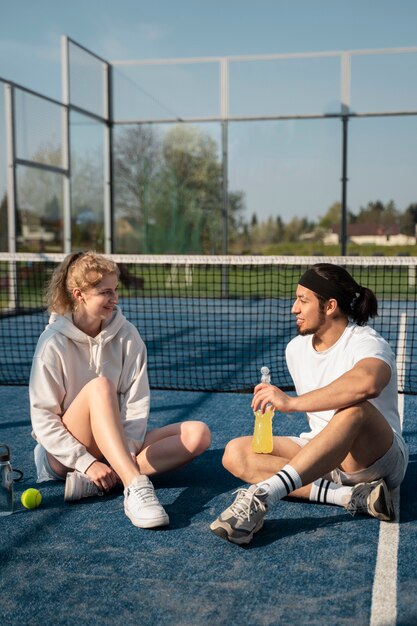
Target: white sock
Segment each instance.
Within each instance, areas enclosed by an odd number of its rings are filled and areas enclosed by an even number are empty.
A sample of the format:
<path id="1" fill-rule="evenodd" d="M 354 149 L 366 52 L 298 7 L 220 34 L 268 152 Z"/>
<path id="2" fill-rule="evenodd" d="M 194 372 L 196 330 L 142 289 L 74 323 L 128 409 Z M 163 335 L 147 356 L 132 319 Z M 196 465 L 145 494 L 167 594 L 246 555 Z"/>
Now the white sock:
<path id="1" fill-rule="evenodd" d="M 350 500 L 352 491 L 352 487 L 334 483 L 322 478 L 318 478 L 312 485 L 310 493 L 309 500 L 313 502 L 332 504 L 344 507 Z"/>
<path id="2" fill-rule="evenodd" d="M 301 478 L 293 467 L 287 464 L 278 473 L 263 481 L 257 483 L 257 486 L 266 492 L 266 501 L 269 506 L 274 504 L 284 497 L 288 495 L 293 491 L 302 486 Z"/>

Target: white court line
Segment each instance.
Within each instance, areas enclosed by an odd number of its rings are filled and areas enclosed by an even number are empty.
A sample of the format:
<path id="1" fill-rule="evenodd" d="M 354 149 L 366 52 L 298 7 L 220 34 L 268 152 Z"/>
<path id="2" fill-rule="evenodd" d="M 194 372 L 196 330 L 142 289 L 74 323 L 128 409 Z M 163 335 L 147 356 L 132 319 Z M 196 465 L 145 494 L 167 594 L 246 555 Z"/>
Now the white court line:
<path id="1" fill-rule="evenodd" d="M 370 626 L 395 626 L 397 618 L 397 574 L 399 535 L 400 489 L 399 486 L 392 494 L 397 518 L 396 522 L 380 522 L 380 528 L 372 598 Z M 401 313 L 397 349 L 398 388 L 403 391 L 405 366 L 406 315 Z M 404 393 L 398 395 L 398 405 L 402 430 L 404 415 Z"/>

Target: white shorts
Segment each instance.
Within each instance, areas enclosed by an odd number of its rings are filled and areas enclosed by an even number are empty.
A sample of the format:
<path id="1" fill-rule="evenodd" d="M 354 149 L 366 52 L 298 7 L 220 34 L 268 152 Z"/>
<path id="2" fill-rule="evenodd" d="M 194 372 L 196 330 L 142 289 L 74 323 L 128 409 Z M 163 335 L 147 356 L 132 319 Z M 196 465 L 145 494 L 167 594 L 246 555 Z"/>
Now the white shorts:
<path id="1" fill-rule="evenodd" d="M 38 443 L 34 450 L 34 457 L 37 473 L 37 483 L 54 480 L 58 480 L 62 481 L 66 479 L 60 476 L 50 467 L 46 453 L 46 450 Z"/>
<path id="2" fill-rule="evenodd" d="M 409 459 L 405 457 L 395 433 L 392 445 L 385 455 L 378 459 L 371 465 L 365 469 L 354 472 L 343 472 L 341 469 L 337 468 L 323 477 L 337 484 L 350 485 L 354 485 L 364 482 L 371 482 L 383 478 L 386 483 L 388 488 L 392 490 L 400 485 L 405 475 Z M 289 436 L 288 438 L 295 442 L 299 447 L 304 447 L 311 439 L 300 437 Z"/>

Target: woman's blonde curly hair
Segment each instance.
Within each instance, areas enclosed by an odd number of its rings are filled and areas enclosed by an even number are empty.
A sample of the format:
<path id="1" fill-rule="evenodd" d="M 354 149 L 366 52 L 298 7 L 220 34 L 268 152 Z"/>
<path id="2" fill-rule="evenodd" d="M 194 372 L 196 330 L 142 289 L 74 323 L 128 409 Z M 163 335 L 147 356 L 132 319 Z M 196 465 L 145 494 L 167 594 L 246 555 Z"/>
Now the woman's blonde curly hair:
<path id="1" fill-rule="evenodd" d="M 75 287 L 85 291 L 96 286 L 106 275 L 114 274 L 119 278 L 120 272 L 118 267 L 115 262 L 93 251 L 87 252 L 78 252 L 69 254 L 54 271 L 47 289 L 47 299 L 48 311 L 57 313 L 63 315 L 68 311 L 73 311 L 75 307 L 75 303 L 72 292 Z"/>

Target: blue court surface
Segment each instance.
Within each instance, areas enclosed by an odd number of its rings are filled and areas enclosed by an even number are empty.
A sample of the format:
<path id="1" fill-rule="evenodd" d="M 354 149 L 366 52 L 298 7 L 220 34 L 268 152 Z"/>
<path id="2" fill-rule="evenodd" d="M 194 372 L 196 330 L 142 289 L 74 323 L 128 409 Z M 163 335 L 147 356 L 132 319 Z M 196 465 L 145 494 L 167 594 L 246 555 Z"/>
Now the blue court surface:
<path id="1" fill-rule="evenodd" d="M 13 466 L 24 471 L 24 480 L 16 485 L 15 514 L 0 519 L 0 624 L 6 626 L 40 625 L 71 626 L 115 625 L 132 626 L 211 626 L 236 624 L 261 625 L 347 625 L 409 626 L 417 624 L 417 582 L 415 561 L 417 557 L 417 397 L 399 396 L 404 402 L 404 434 L 410 446 L 410 465 L 399 496 L 400 521 L 389 524 L 364 516 L 353 517 L 340 507 L 283 501 L 268 513 L 263 530 L 244 548 L 223 541 L 209 531 L 209 523 L 231 502 L 231 492 L 241 484 L 221 467 L 222 448 L 230 438 L 251 432 L 253 423 L 249 394 L 153 391 L 150 427 L 190 419 L 201 419 L 211 427 L 213 438 L 211 449 L 191 465 L 154 481 L 158 496 L 170 515 L 171 523 L 167 529 L 143 530 L 135 528 L 124 514 L 122 493 L 65 504 L 62 483 L 52 482 L 39 485 L 44 499 L 40 508 L 31 512 L 20 505 L 20 495 L 27 487 L 36 486 L 27 387 L 4 387 L 0 387 L 0 441 L 10 445 Z M 274 419 L 274 434 L 298 434 L 304 426 L 303 415 L 277 415 Z"/>

